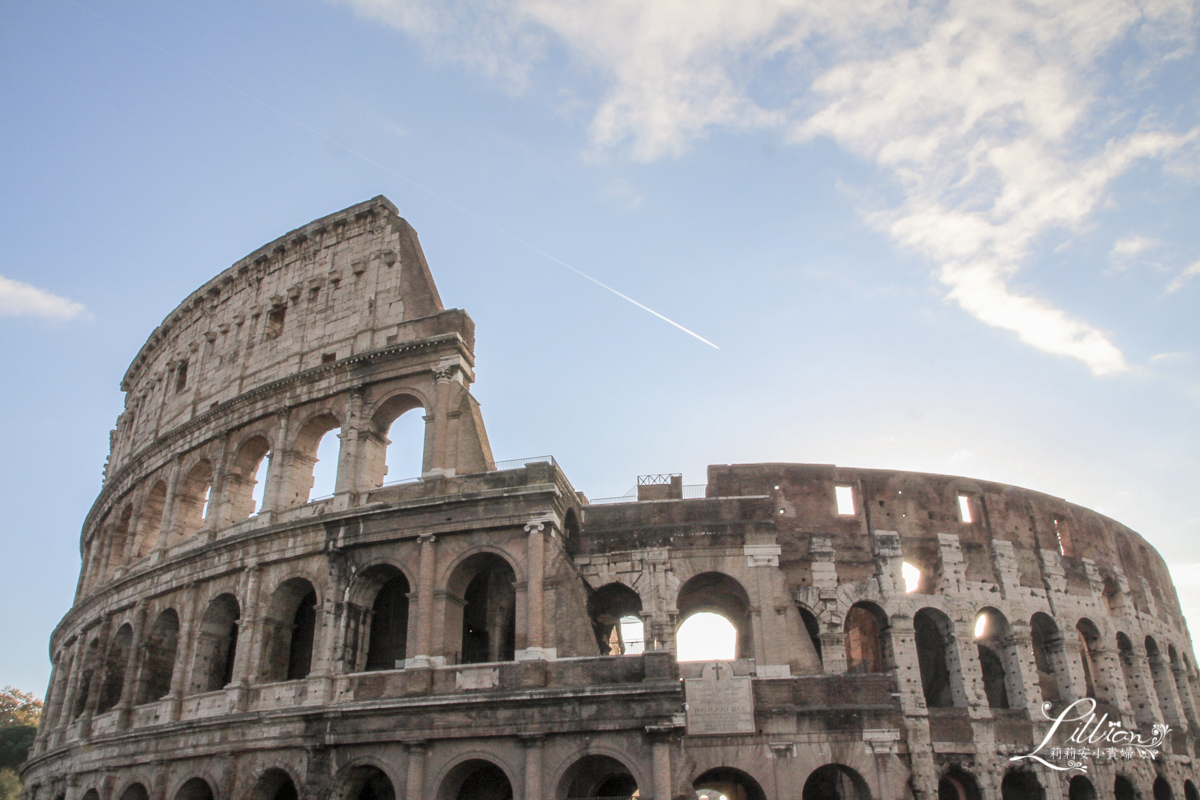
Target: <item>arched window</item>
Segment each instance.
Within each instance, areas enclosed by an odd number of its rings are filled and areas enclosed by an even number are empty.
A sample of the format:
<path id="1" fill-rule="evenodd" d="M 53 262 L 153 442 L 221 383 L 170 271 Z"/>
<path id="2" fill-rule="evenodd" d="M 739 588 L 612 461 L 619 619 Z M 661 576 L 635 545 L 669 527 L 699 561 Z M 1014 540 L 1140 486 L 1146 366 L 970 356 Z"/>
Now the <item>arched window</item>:
<path id="1" fill-rule="evenodd" d="M 677 660 L 681 662 L 695 661 L 734 660 L 737 654 L 738 631 L 726 617 L 712 612 L 698 612 L 689 616 L 680 624 L 676 634 Z"/>
<path id="2" fill-rule="evenodd" d="M 688 653 L 679 640 L 681 633 L 685 633 L 684 626 L 690 624 L 700 629 L 707 627 L 712 632 L 707 635 L 710 645 L 728 641 L 728 628 L 711 619 L 703 618 L 699 614 L 711 614 L 724 619 L 734 631 L 732 657 L 739 658 L 752 658 L 754 653 L 751 633 L 749 597 L 744 588 L 734 579 L 721 573 L 707 572 L 692 577 L 680 588 L 676 603 L 680 625 L 677 634 L 677 657 L 681 660 L 695 660 L 697 655 Z M 728 651 L 727 644 L 720 649 Z"/>
<path id="3" fill-rule="evenodd" d="M 247 800 L 298 800 L 298 792 L 292 779 L 285 771 L 276 768 L 267 770 L 256 782 Z"/>
<path id="4" fill-rule="evenodd" d="M 264 621 L 264 651 L 262 669 L 262 682 L 306 679 L 311 668 L 316 628 L 316 593 L 311 583 L 303 578 L 293 578 L 282 583 L 273 594 Z"/>
<path id="5" fill-rule="evenodd" d="M 1098 800 L 1096 789 L 1090 780 L 1086 777 L 1082 775 L 1076 775 L 1070 779 L 1068 790 L 1068 800 Z"/>
<path id="6" fill-rule="evenodd" d="M 337 465 L 339 460 L 341 423 L 331 414 L 319 414 L 305 423 L 296 437 L 289 458 L 286 486 L 280 507 L 286 508 L 305 504 L 311 500 L 333 494 L 336 488 Z"/>
<path id="7" fill-rule="evenodd" d="M 891 651 L 888 633 L 889 627 L 887 616 L 879 606 L 863 601 L 852 606 L 845 617 L 845 644 L 847 672 L 857 674 L 886 672 L 891 666 Z"/>
<path id="8" fill-rule="evenodd" d="M 1121 775 L 1117 775 L 1114 780 L 1114 794 L 1115 800 L 1136 800 L 1136 792 L 1132 783 L 1127 777 Z"/>
<path id="9" fill-rule="evenodd" d="M 369 577 L 378 583 L 379 588 L 372 603 L 365 670 L 391 670 L 403 667 L 406 655 L 409 609 L 409 583 L 403 574 L 395 567 L 379 567 L 369 573 Z"/>
<path id="10" fill-rule="evenodd" d="M 1019 654 L 1007 621 L 1003 614 L 994 608 L 984 608 L 976 617 L 974 632 L 986 696 L 990 707 L 1003 709 L 1024 705 L 1024 694 L 1020 668 Z"/>
<path id="11" fill-rule="evenodd" d="M 198 777 L 190 779 L 182 785 L 175 795 L 174 800 L 214 800 L 214 795 L 212 790 L 208 783 L 203 779 Z"/>
<path id="12" fill-rule="evenodd" d="M 798 610 L 801 621 L 803 625 L 803 634 L 806 634 L 808 639 L 816 655 L 818 664 L 823 663 L 822 652 L 822 648 L 820 636 L 820 625 L 815 615 L 807 608 L 803 606 L 798 606 Z"/>
<path id="13" fill-rule="evenodd" d="M 515 651 L 516 617 L 515 573 L 507 561 L 493 553 L 478 553 L 464 560 L 454 571 L 447 585 L 447 594 L 445 632 L 448 651 L 457 653 L 457 663 L 466 664 L 514 660 Z"/>
<path id="14" fill-rule="evenodd" d="M 163 517 L 166 493 L 166 483 L 160 479 L 154 484 L 144 500 L 137 524 L 137 530 L 133 558 L 139 559 L 148 555 L 153 551 L 157 544 Z"/>
<path id="15" fill-rule="evenodd" d="M 806 780 L 802 793 L 802 800 L 870 800 L 871 796 L 868 785 L 859 773 L 849 767 L 839 764 L 826 764 L 812 772 Z"/>
<path id="16" fill-rule="evenodd" d="M 368 489 L 421 476 L 425 470 L 424 458 L 426 427 L 422 405 L 413 395 L 401 394 L 389 398 L 373 413 L 363 452 L 363 471 L 360 479 L 362 487 Z"/>
<path id="17" fill-rule="evenodd" d="M 933 608 L 923 608 L 914 615 L 914 634 L 923 689 L 926 705 L 930 708 L 963 706 L 965 698 L 960 698 L 955 690 L 962 678 L 952 666 L 957 667 L 957 656 L 954 650 L 954 638 L 953 625 L 945 614 Z"/>
<path id="18" fill-rule="evenodd" d="M 345 782 L 345 791 L 338 796 L 335 800 L 395 800 L 395 791 L 392 783 L 386 774 L 381 770 L 375 767 L 367 765 L 361 765 L 351 769 Z"/>
<path id="19" fill-rule="evenodd" d="M 1165 777 L 1160 775 L 1155 780 L 1153 786 L 1153 794 L 1154 800 L 1173 800 L 1173 791 Z"/>
<path id="20" fill-rule="evenodd" d="M 248 518 L 261 509 L 261 480 L 265 479 L 265 473 L 270 461 L 270 443 L 264 436 L 255 436 L 243 443 L 239 449 L 225 477 L 225 494 L 226 524 L 233 524 Z"/>
<path id="21" fill-rule="evenodd" d="M 938 787 L 938 800 L 981 800 L 978 785 L 974 777 L 959 768 L 953 768 L 940 779 Z"/>
<path id="22" fill-rule="evenodd" d="M 132 644 L 132 627 L 127 623 L 120 627 L 110 643 L 105 660 L 104 678 L 101 687 L 96 713 L 104 713 L 115 707 L 120 700 L 124 686 L 127 662 Z"/>
<path id="23" fill-rule="evenodd" d="M 1200 800 L 1200 793 L 1194 783 L 1189 779 L 1184 781 L 1184 788 L 1185 800 Z"/>
<path id="24" fill-rule="evenodd" d="M 203 459 L 192 466 L 178 487 L 175 500 L 176 512 L 175 521 L 176 541 L 183 541 L 199 532 L 207 518 L 213 475 L 211 463 L 207 459 Z"/>
<path id="25" fill-rule="evenodd" d="M 1001 787 L 1002 800 L 1045 800 L 1045 793 L 1036 776 L 1031 772 L 1013 770 L 1007 773 L 1002 780 Z"/>
<path id="26" fill-rule="evenodd" d="M 145 786 L 140 783 L 133 783 L 124 790 L 120 796 L 120 800 L 149 800 L 149 794 Z"/>
<path id="27" fill-rule="evenodd" d="M 179 638 L 179 621 L 177 613 L 172 609 L 166 609 L 158 615 L 151 628 L 145 644 L 141 686 L 135 701 L 140 704 L 155 701 L 167 696 L 170 691 Z"/>
<path id="28" fill-rule="evenodd" d="M 444 778 L 436 800 L 513 800 L 513 791 L 511 783 L 506 773 L 497 765 L 481 759 L 472 759 L 456 765 Z"/>
<path id="29" fill-rule="evenodd" d="M 1063 699 L 1062 688 L 1059 679 L 1059 663 L 1062 647 L 1062 638 L 1055 622 L 1048 615 L 1040 612 L 1034 614 L 1031 620 L 1031 633 L 1032 647 L 1043 701 L 1055 701 Z"/>
<path id="30" fill-rule="evenodd" d="M 195 653 L 191 681 L 191 692 L 207 692 L 220 690 L 231 682 L 236 653 L 240 608 L 235 596 L 227 593 L 218 596 L 211 601 L 202 617 L 195 646 Z"/>
<path id="31" fill-rule="evenodd" d="M 566 770 L 560 782 L 559 789 L 555 796 L 566 798 L 630 798 L 638 794 L 638 785 L 631 772 L 623 763 L 609 756 L 593 754 L 583 757 Z"/>
<path id="32" fill-rule="evenodd" d="M 72 714 L 73 719 L 79 717 L 87 707 L 93 675 L 96 669 L 100 667 L 100 644 L 98 638 L 94 638 L 88 645 L 83 657 L 81 673 Z"/>
<path id="33" fill-rule="evenodd" d="M 723 797 L 729 800 L 767 800 L 766 795 L 758 782 L 748 774 L 738 769 L 730 767 L 720 767 L 703 772 L 692 784 L 698 800 L 719 800 Z"/>
<path id="34" fill-rule="evenodd" d="M 588 599 L 587 608 L 598 646 L 601 655 L 619 655 L 633 652 L 627 645 L 626 630 L 632 631 L 634 626 L 624 620 L 636 620 L 638 626 L 641 626 L 641 599 L 634 590 L 621 583 L 610 583 L 593 592 Z M 640 646 L 645 635 L 636 637 Z"/>

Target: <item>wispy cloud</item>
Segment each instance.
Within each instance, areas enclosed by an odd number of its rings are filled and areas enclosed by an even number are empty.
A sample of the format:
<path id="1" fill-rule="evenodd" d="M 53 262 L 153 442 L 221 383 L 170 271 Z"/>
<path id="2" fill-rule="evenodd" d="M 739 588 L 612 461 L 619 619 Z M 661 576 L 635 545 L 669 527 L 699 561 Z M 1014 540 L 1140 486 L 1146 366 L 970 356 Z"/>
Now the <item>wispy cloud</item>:
<path id="1" fill-rule="evenodd" d="M 1132 235 L 1120 239 L 1115 242 L 1111 252 L 1114 256 L 1125 257 L 1133 257 L 1155 247 L 1160 243 L 1156 240 L 1138 235 Z"/>
<path id="2" fill-rule="evenodd" d="M 1051 231 L 1081 231 L 1112 191 L 1112 181 L 1141 159 L 1172 160 L 1198 133 L 1161 127 L 1141 90 L 1152 84 L 1157 66 L 1191 51 L 1195 9 L 1189 0 L 1084 0 L 1049 2 L 951 0 L 947 3 L 910 4 L 905 0 L 849 0 L 831 5 L 789 0 L 709 0 L 703 3 L 647 3 L 640 0 L 493 0 L 477 3 L 430 0 L 343 0 L 359 11 L 405 30 L 440 54 L 518 87 L 545 54 L 563 52 L 582 69 L 603 77 L 603 94 L 595 99 L 589 135 L 597 148 L 624 148 L 639 161 L 679 154 L 710 129 L 776 128 L 798 144 L 823 136 L 878 166 L 902 188 L 903 202 L 868 214 L 869 219 L 901 245 L 929 258 L 948 299 L 984 323 L 1010 331 L 1039 350 L 1080 360 L 1099 376 L 1128 370 L 1124 355 L 1109 334 L 1048 300 L 1017 291 L 1012 282 Z M 1118 251 L 1131 256 L 1153 243 L 1133 237 L 1118 244 Z"/>
<path id="3" fill-rule="evenodd" d="M 1200 261 L 1197 261 L 1181 271 L 1179 275 L 1168 285 L 1167 290 L 1170 293 L 1174 292 L 1181 288 L 1184 284 L 1193 278 L 1200 276 Z"/>
<path id="4" fill-rule="evenodd" d="M 84 305 L 37 288 L 25 283 L 8 279 L 0 275 L 0 316 L 31 316 L 55 320 L 69 320 L 85 316 L 89 313 Z"/>

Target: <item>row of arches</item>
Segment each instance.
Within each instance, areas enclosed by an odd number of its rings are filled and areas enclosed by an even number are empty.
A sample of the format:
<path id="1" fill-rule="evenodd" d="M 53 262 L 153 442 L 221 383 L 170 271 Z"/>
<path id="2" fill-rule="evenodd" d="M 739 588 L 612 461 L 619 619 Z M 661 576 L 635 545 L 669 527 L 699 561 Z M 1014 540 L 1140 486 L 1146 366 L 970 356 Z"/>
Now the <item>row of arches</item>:
<path id="1" fill-rule="evenodd" d="M 118 569 L 192 537 L 204 529 L 218 530 L 242 521 L 264 510 L 283 510 L 329 496 L 342 489 L 366 490 L 383 485 L 389 474 L 402 479 L 422 475 L 425 429 L 424 401 L 412 394 L 397 394 L 380 404 L 362 430 L 346 432 L 340 415 L 326 409 L 307 418 L 281 446 L 276 442 L 286 435 L 265 422 L 251 427 L 229 450 L 233 455 L 223 459 L 214 446 L 183 460 L 178 471 L 164 469 L 159 476 L 150 475 L 145 484 L 150 488 L 131 492 L 103 517 L 86 546 L 81 586 L 85 591 L 99 584 Z"/>

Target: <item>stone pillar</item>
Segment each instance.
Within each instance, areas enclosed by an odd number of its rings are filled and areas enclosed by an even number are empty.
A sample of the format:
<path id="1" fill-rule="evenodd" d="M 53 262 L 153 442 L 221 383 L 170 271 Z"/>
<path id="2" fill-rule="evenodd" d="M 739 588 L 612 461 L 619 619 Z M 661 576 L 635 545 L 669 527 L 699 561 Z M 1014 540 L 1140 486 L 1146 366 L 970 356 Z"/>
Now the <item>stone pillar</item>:
<path id="1" fill-rule="evenodd" d="M 412 658 L 406 659 L 406 668 L 427 668 L 432 666 L 433 647 L 434 585 L 436 562 L 436 537 L 431 533 L 418 536 L 420 550 L 417 595 L 417 627 L 416 652 Z"/>
<path id="2" fill-rule="evenodd" d="M 40 718 L 34 746 L 30 753 L 37 754 L 44 750 L 46 740 L 53 731 L 56 708 L 54 704 L 60 702 L 62 688 L 62 673 L 66 671 L 59 668 L 65 655 L 60 651 L 58 658 L 52 662 L 52 672 L 48 684 L 43 712 Z"/>
<path id="3" fill-rule="evenodd" d="M 429 469 L 422 477 L 453 476 L 455 471 L 451 465 L 449 418 L 451 395 L 453 391 L 453 382 L 458 379 L 459 363 L 456 360 L 439 364 L 433 371 L 435 382 L 435 391 L 434 408 L 431 412 L 433 424 L 433 445 Z"/>
<path id="4" fill-rule="evenodd" d="M 84 637 L 80 634 L 73 643 L 68 645 L 73 651 L 69 659 L 69 669 L 65 687 L 61 700 L 51 746 L 57 746 L 61 744 L 71 720 L 71 712 L 77 695 L 80 676 L 83 670 L 82 660 L 85 656 L 84 643 Z"/>
<path id="5" fill-rule="evenodd" d="M 177 456 L 172 462 L 168 470 L 167 481 L 167 487 L 164 499 L 163 513 L 155 549 L 159 557 L 172 545 L 175 533 L 176 499 L 180 478 L 180 461 Z"/>
<path id="6" fill-rule="evenodd" d="M 529 736 L 522 739 L 525 746 L 524 787 L 524 797 L 528 800 L 544 800 L 542 788 L 543 754 L 544 736 Z"/>
<path id="7" fill-rule="evenodd" d="M 1135 643 L 1131 652 L 1126 654 L 1126 668 L 1133 677 L 1135 685 L 1141 690 L 1132 692 L 1131 700 L 1138 723 L 1151 725 L 1157 722 L 1163 722 L 1163 717 L 1145 648 Z"/>
<path id="8" fill-rule="evenodd" d="M 406 789 L 405 800 L 425 800 L 424 782 L 425 764 L 427 752 L 427 746 L 424 741 L 408 743 L 407 748 L 408 757 L 407 762 Z"/>
<path id="9" fill-rule="evenodd" d="M 289 413 L 285 410 L 278 413 L 272 445 L 271 458 L 264 488 L 262 507 L 262 512 L 274 512 L 282 509 L 283 496 L 287 483 L 288 464 L 283 454 L 286 450 L 285 444 L 288 435 L 289 419 Z"/>
<path id="10" fill-rule="evenodd" d="M 1045 719 L 1041 711 L 1042 699 L 1038 671 L 1034 654 L 1031 628 L 1027 623 L 1010 621 L 1010 637 L 1020 674 L 1026 708 L 1031 719 L 1037 722 Z"/>
<path id="11" fill-rule="evenodd" d="M 245 571 L 244 592 L 238 631 L 231 684 L 227 688 L 232 690 L 231 703 L 237 710 L 245 710 L 249 699 L 248 687 L 259 673 L 259 662 L 262 657 L 262 644 L 259 633 L 262 628 L 259 609 L 260 568 L 255 564 L 247 567 Z"/>
<path id="12" fill-rule="evenodd" d="M 111 615 L 107 615 L 102 621 L 98 638 L 98 646 L 96 652 L 96 662 L 93 668 L 91 678 L 87 687 L 87 698 L 85 707 L 81 716 L 79 733 L 81 738 L 89 738 L 91 731 L 91 723 L 98 705 L 100 692 L 104 676 L 108 648 L 110 644 Z"/>
<path id="13" fill-rule="evenodd" d="M 357 387 L 349 393 L 347 412 L 339 437 L 340 441 L 338 464 L 334 493 L 338 495 L 357 492 L 365 488 L 362 484 L 362 469 L 365 446 L 371 435 L 371 431 L 365 428 L 362 421 L 363 393 L 362 387 Z"/>
<path id="14" fill-rule="evenodd" d="M 175 663 L 173 667 L 170 689 L 167 698 L 169 702 L 169 719 L 173 721 L 180 719 L 182 708 L 182 698 L 188 690 L 195 642 L 199 637 L 197 627 L 198 615 L 195 606 L 197 601 L 195 589 L 188 589 L 176 596 L 182 599 L 180 627 Z"/>
<path id="15" fill-rule="evenodd" d="M 672 800 L 670 744 L 669 738 L 664 733 L 655 733 L 652 738 L 653 790 L 653 800 Z"/>
<path id="16" fill-rule="evenodd" d="M 1147 660 L 1153 679 L 1153 683 L 1163 718 L 1174 730 L 1186 730 L 1187 724 L 1183 716 L 1173 674 L 1169 665 L 1160 652 L 1149 656 Z"/>
<path id="17" fill-rule="evenodd" d="M 117 726 L 118 730 L 126 730 L 130 725 L 136 690 L 141 680 L 141 669 L 144 665 L 144 647 L 143 636 L 146 614 L 145 600 L 139 600 L 133 615 L 132 638 L 125 668 L 125 679 L 117 706 L 118 713 Z"/>
<path id="18" fill-rule="evenodd" d="M 1197 714 L 1195 698 L 1192 693 L 1188 676 L 1185 667 L 1177 660 L 1172 662 L 1171 667 L 1184 717 L 1193 729 L 1197 724 Z"/>
<path id="19" fill-rule="evenodd" d="M 545 520 L 534 520 L 526 525 L 528 582 L 526 596 L 527 602 L 526 625 L 526 647 L 523 653 L 518 656 L 518 660 L 535 659 L 545 659 L 547 655 L 544 643 L 544 540 Z"/>
<path id="20" fill-rule="evenodd" d="M 991 717 L 990 707 L 984 687 L 982 670 L 974 637 L 974 620 L 953 622 L 953 639 L 947 643 L 947 664 L 951 677 L 952 693 L 955 693 L 955 673 L 959 675 L 963 697 L 972 717 Z M 954 660 L 959 662 L 955 670 Z"/>
<path id="21" fill-rule="evenodd" d="M 1130 713 L 1131 706 L 1117 650 L 1097 642 L 1089 646 L 1092 664 L 1094 668 L 1093 681 L 1098 699 L 1115 707 L 1124 715 Z"/>

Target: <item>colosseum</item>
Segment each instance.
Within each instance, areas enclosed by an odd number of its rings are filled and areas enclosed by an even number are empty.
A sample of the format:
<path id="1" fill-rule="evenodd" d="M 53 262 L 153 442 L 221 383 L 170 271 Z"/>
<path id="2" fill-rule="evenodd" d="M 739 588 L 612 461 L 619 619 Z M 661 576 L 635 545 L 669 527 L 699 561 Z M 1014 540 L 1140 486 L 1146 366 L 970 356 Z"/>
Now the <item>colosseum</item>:
<path id="1" fill-rule="evenodd" d="M 23 772 L 26 800 L 547 800 L 638 797 L 659 800 L 1200 800 L 1195 784 L 1198 675 L 1188 632 L 1164 562 L 1139 534 L 1095 512 L 1034 491 L 960 477 L 785 463 L 709 466 L 705 486 L 683 486 L 679 475 L 644 476 L 626 497 L 588 500 L 549 456 L 496 462 L 472 393 L 474 324 L 464 310 L 444 309 L 415 233 L 380 196 L 299 228 L 242 259 L 194 292 L 151 334 L 120 383 L 127 400 L 113 432 L 103 487 L 83 525 L 77 598 L 49 640 L 53 668 L 39 734 Z M 680 630 L 699 613 L 717 615 L 736 635 L 724 660 L 679 660 Z M 424 418 L 421 475 L 405 481 L 388 472 L 389 430 L 410 412 Z M 318 446 L 328 433 L 337 445 L 336 483 L 330 496 L 312 497 Z"/>

